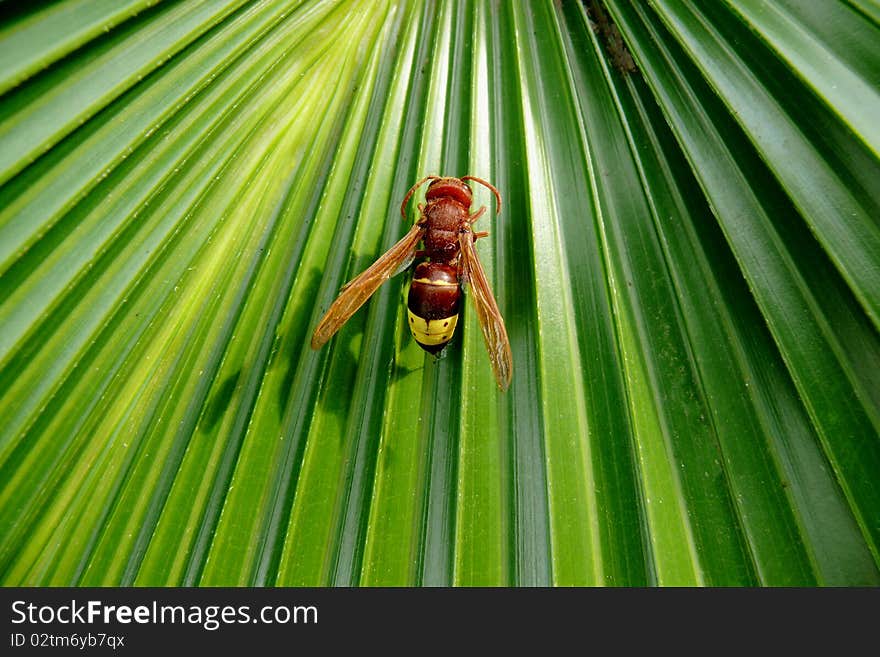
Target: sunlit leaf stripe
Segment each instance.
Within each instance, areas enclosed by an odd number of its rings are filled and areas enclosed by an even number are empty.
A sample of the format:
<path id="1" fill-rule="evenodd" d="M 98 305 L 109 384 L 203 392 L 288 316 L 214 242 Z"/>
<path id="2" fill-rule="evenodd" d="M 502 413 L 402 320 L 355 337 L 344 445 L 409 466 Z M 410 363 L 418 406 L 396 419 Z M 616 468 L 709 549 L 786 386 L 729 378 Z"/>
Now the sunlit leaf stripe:
<path id="1" fill-rule="evenodd" d="M 579 2 L 337 2 L 119 3 L 63 1 L 38 9 L 8 9 L 0 28 L 0 571 L 3 584 L 270 585 L 746 585 L 877 584 L 880 580 L 880 403 L 878 150 L 877 17 L 853 4 L 751 3 L 606 3 L 640 70 L 621 73 Z M 506 320 L 515 359 L 510 391 L 497 392 L 475 315 L 466 307 L 458 336 L 436 362 L 413 344 L 404 323 L 405 276 L 392 278 L 322 351 L 308 349 L 310 332 L 339 289 L 406 232 L 396 210 L 408 186 L 427 173 L 480 175 L 503 191 L 503 213 L 480 223 L 492 236 L 477 245 Z"/>

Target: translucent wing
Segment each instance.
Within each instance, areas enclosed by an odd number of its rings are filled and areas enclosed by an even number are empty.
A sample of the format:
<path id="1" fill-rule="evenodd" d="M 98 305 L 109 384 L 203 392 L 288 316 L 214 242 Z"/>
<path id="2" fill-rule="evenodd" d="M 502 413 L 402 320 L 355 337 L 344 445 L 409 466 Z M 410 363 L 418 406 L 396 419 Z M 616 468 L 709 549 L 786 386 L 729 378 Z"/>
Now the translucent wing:
<path id="1" fill-rule="evenodd" d="M 469 230 L 460 234 L 461 259 L 463 272 L 470 284 L 470 292 L 474 303 L 498 386 L 502 390 L 507 390 L 512 376 L 512 355 L 508 337 L 504 323 L 486 276 L 475 250 L 473 233 Z"/>
<path id="2" fill-rule="evenodd" d="M 416 248 L 424 233 L 424 228 L 417 223 L 406 235 L 367 269 L 344 286 L 340 294 L 330 307 L 317 326 L 311 340 L 311 348 L 317 349 L 327 342 L 341 327 L 367 300 L 378 288 L 383 283 L 400 270 L 401 266 L 413 258 Z"/>

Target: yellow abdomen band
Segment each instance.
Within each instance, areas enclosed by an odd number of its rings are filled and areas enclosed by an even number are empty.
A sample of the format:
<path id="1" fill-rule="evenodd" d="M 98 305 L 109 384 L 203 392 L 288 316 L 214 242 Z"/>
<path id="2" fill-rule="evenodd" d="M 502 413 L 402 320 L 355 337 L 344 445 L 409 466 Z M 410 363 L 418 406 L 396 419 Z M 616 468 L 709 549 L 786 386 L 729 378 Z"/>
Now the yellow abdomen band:
<path id="1" fill-rule="evenodd" d="M 408 308 L 408 321 L 412 334 L 418 343 L 431 346 L 442 344 L 450 340 L 454 332 L 456 326 L 458 315 L 456 314 L 446 318 L 430 320 L 426 320 L 416 315 Z"/>

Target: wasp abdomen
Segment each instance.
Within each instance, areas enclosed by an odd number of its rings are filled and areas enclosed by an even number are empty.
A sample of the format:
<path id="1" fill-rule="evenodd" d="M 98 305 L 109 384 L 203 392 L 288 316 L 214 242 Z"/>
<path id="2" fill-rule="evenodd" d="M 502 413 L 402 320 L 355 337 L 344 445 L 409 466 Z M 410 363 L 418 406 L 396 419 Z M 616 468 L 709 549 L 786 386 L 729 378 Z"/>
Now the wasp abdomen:
<path id="1" fill-rule="evenodd" d="M 408 297 L 408 323 L 413 336 L 422 348 L 431 353 L 438 353 L 452 337 L 457 323 L 461 295 L 456 268 L 446 264 L 430 262 L 419 264 L 415 269 Z"/>

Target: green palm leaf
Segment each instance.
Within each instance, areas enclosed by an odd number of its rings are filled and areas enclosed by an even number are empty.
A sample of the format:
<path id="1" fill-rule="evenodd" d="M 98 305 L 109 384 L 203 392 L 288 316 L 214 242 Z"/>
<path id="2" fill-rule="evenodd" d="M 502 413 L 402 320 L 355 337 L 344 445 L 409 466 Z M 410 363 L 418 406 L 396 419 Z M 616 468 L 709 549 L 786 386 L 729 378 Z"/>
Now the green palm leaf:
<path id="1" fill-rule="evenodd" d="M 880 135 L 880 15 L 867 3 L 604 3 L 515 2 L 303 2 L 123 3 L 63 1 L 33 8 L 7 9 L 0 25 L 0 579 L 6 585 L 869 585 L 880 584 Z M 479 223 L 492 236 L 477 245 L 510 333 L 515 375 L 508 393 L 497 391 L 475 313 L 467 306 L 457 336 L 437 361 L 414 344 L 405 325 L 406 275 L 393 278 L 318 352 L 308 348 L 310 333 L 338 290 L 407 231 L 396 210 L 410 184 L 428 173 L 482 176 L 502 190 L 503 214 Z"/>

